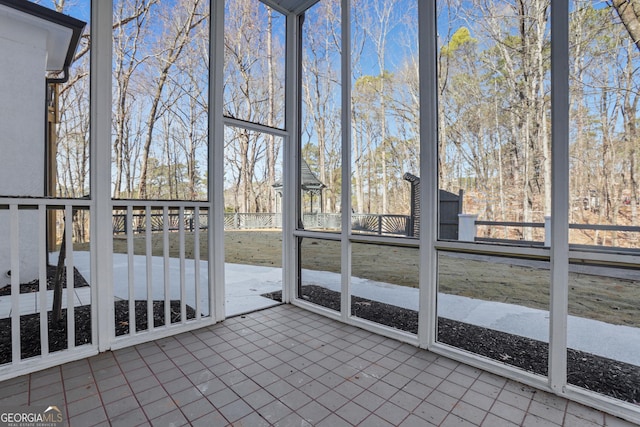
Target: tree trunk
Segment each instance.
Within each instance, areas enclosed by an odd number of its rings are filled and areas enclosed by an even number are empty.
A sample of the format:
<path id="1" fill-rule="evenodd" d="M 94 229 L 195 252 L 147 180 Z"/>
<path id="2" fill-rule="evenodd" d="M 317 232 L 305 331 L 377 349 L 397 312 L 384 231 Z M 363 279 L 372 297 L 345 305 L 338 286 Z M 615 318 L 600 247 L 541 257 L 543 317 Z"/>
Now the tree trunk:
<path id="1" fill-rule="evenodd" d="M 267 63 L 268 93 L 268 110 L 267 125 L 273 127 L 275 123 L 275 91 L 273 73 L 274 75 L 273 54 L 273 44 L 272 40 L 273 24 L 272 9 L 267 7 Z M 270 133 L 267 137 L 267 194 L 266 210 L 269 212 L 274 212 L 275 202 L 275 193 L 273 186 L 276 180 L 276 159 L 275 136 Z"/>
<path id="2" fill-rule="evenodd" d="M 170 72 L 183 50 L 188 41 L 191 30 L 204 21 L 205 17 L 196 15 L 196 12 L 199 1 L 192 2 L 185 21 L 178 29 L 177 32 L 173 37 L 170 45 L 166 48 L 167 52 L 166 56 L 160 58 L 161 68 L 160 74 L 156 83 L 151 107 L 147 117 L 146 123 L 147 129 L 141 162 L 141 169 L 139 186 L 138 191 L 138 196 L 141 200 L 147 197 L 147 186 L 148 162 L 154 131 L 154 127 L 159 115 L 159 108 L 162 94 Z"/>
<path id="3" fill-rule="evenodd" d="M 612 4 L 619 16 L 623 24 L 627 30 L 633 42 L 640 51 L 640 2 L 637 0 L 612 0 Z"/>

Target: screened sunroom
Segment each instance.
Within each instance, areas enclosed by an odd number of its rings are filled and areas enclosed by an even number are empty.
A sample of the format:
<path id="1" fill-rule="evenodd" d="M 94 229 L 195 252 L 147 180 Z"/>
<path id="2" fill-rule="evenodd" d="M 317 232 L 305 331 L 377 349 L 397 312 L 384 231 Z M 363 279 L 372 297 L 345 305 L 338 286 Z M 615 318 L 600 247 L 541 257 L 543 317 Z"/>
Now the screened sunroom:
<path id="1" fill-rule="evenodd" d="M 374 424 L 373 419 L 356 417 L 353 404 L 392 425 L 462 421 L 472 424 L 613 425 L 640 421 L 640 194 L 639 176 L 640 15 L 630 2 L 532 0 L 512 1 L 318 0 L 109 0 L 52 1 L 0 0 L 0 87 L 5 95 L 0 104 L 0 322 L 1 404 L 14 404 L 25 383 L 65 377 L 66 367 L 90 366 L 107 422 L 113 422 L 99 379 L 100 361 L 162 355 L 165 380 L 184 376 L 227 425 L 246 419 L 237 416 L 241 401 L 252 420 L 268 425 L 302 420 L 312 425 Z M 228 399 L 214 402 L 179 362 L 188 352 L 190 364 L 199 363 Z M 154 421 L 139 397 L 152 389 L 137 389 L 122 367 L 122 379 L 143 414 L 139 422 Z M 186 423 L 195 423 L 161 377 L 149 368 Z M 265 377 L 280 375 L 292 390 L 276 392 Z M 67 63 L 50 65 L 68 39 Z M 73 426 L 74 401 L 60 396 Z"/>

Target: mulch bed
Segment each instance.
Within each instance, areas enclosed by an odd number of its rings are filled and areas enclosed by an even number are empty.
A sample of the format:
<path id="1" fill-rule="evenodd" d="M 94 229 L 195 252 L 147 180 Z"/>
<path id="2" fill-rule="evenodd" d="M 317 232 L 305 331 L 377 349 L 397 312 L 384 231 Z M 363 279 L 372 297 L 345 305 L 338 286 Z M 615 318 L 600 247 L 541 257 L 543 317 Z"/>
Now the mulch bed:
<path id="1" fill-rule="evenodd" d="M 548 343 L 444 318 L 438 318 L 438 341 L 527 371 L 546 376 L 548 372 Z M 570 384 L 618 399 L 640 405 L 640 367 L 568 348 L 567 380 Z M 411 310 L 354 296 L 351 302 L 352 315 L 404 331 L 417 334 L 418 330 L 418 312 Z M 316 285 L 304 285 L 301 291 L 302 298 L 316 304 L 336 311 L 340 311 L 340 293 Z M 262 295 L 281 302 L 281 291 Z"/>
<path id="2" fill-rule="evenodd" d="M 30 293 L 39 291 L 39 280 L 37 279 L 30 282 L 20 285 L 20 293 Z M 54 290 L 54 279 L 56 270 L 56 266 L 49 265 L 47 268 L 47 290 Z M 84 277 L 74 267 L 74 288 L 89 286 Z M 11 295 L 11 285 L 7 283 L 4 287 L 0 288 L 0 296 L 6 296 Z M 63 284 L 63 288 L 66 288 L 66 267 L 63 267 L 62 280 Z"/>
<path id="3" fill-rule="evenodd" d="M 118 336 L 124 335 L 129 333 L 129 304 L 128 300 L 115 301 L 115 311 L 116 315 L 115 324 L 115 335 Z M 134 304 L 136 331 L 148 330 L 147 304 L 147 300 L 135 300 Z M 163 300 L 153 300 L 153 313 L 154 327 L 159 327 L 165 325 L 165 312 Z M 172 324 L 181 322 L 181 305 L 179 300 L 170 300 L 170 319 Z M 186 316 L 188 320 L 196 318 L 196 313 L 194 309 L 187 305 L 186 308 Z"/>
<path id="4" fill-rule="evenodd" d="M 20 316 L 20 333 L 21 359 L 37 356 L 41 354 L 40 317 L 39 313 Z M 67 349 L 67 310 L 63 308 L 61 320 L 57 322 L 52 321 L 52 313 L 48 311 L 48 333 L 49 353 Z M 75 341 L 75 347 L 90 343 L 92 339 L 91 316 L 91 305 L 74 307 Z M 0 319 L 0 364 L 12 362 L 11 318 Z M 121 336 L 129 333 L 129 300 L 119 300 L 114 302 L 115 320 L 115 336 Z M 148 329 L 147 300 L 137 300 L 134 302 L 136 330 L 143 331 Z M 164 300 L 153 300 L 153 315 L 154 327 L 159 327 L 165 325 L 165 315 Z M 170 300 L 170 323 L 177 323 L 181 322 L 181 308 L 179 300 Z M 20 285 L 20 293 L 39 292 L 39 280 Z M 74 269 L 74 288 L 84 287 L 89 285 L 81 274 Z M 55 274 L 56 267 L 49 266 L 47 270 L 47 290 L 53 290 L 53 278 Z M 196 313 L 194 309 L 186 305 L 186 319 L 194 319 Z M 0 289 L 0 296 L 11 295 L 11 284 Z M 63 274 L 63 288 L 66 288 L 66 275 Z"/>
<path id="5" fill-rule="evenodd" d="M 21 359 L 41 355 L 40 322 L 40 314 L 31 314 L 20 316 L 21 348 Z M 54 323 L 50 312 L 48 312 L 48 329 L 49 352 L 54 352 L 67 349 L 67 310 L 63 308 L 61 321 Z M 92 338 L 91 321 L 91 305 L 87 305 L 74 308 L 75 326 L 75 346 L 78 346 L 91 343 Z M 0 364 L 11 362 L 12 356 L 11 329 L 11 318 L 0 319 Z M 129 305 L 127 300 L 119 300 L 114 303 L 115 313 L 115 336 L 121 336 L 129 333 Z M 147 300 L 135 300 L 135 311 L 136 331 L 148 330 L 147 309 Z M 154 327 L 159 327 L 165 324 L 164 301 L 153 301 L 154 316 Z M 180 300 L 170 300 L 170 313 L 171 323 L 179 323 L 181 318 Z M 195 310 L 187 305 L 187 319 L 195 319 Z"/>

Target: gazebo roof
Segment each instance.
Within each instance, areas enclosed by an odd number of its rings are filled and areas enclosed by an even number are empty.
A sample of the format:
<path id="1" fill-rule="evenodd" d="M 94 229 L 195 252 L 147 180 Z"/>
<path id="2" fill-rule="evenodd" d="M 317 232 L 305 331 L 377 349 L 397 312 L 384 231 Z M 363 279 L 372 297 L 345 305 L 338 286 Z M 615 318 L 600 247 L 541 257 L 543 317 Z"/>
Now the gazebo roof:
<path id="1" fill-rule="evenodd" d="M 319 191 L 327 187 L 326 185 L 320 181 L 312 171 L 310 167 L 306 161 L 301 158 L 301 186 L 302 190 L 307 191 Z M 278 181 L 272 186 L 276 189 L 281 189 L 283 185 L 282 181 Z"/>
<path id="2" fill-rule="evenodd" d="M 408 172 L 406 172 L 403 177 L 403 179 L 411 183 L 412 184 L 416 184 L 420 182 L 420 177 L 414 175 Z"/>

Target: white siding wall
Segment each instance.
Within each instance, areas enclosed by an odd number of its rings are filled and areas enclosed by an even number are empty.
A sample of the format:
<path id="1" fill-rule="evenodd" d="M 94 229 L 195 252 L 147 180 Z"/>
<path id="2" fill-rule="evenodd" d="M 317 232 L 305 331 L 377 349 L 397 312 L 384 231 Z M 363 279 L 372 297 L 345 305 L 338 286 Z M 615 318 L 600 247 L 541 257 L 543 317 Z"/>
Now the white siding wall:
<path id="1" fill-rule="evenodd" d="M 44 152 L 45 70 L 47 58 L 47 31 L 0 14 L 0 82 L 0 195 L 25 196 L 44 196 Z M 21 211 L 19 227 L 20 239 L 20 282 L 30 281 L 37 278 L 38 271 L 36 258 L 37 248 L 37 212 Z M 8 210 L 0 210 L 0 286 L 10 282 L 7 272 L 10 268 L 9 232 L 10 228 Z"/>

